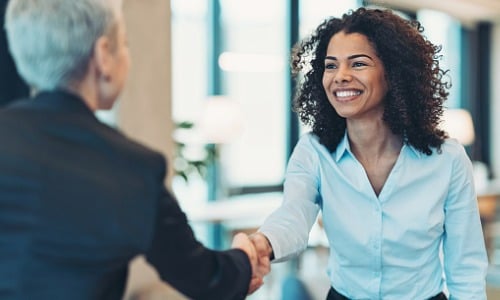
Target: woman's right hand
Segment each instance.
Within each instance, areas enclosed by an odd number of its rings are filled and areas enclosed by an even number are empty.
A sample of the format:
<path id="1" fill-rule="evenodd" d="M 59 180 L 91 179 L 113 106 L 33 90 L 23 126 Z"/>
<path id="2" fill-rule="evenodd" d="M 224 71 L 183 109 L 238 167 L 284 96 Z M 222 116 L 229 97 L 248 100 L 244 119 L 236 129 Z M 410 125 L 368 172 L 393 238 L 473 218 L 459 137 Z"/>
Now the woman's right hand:
<path id="1" fill-rule="evenodd" d="M 267 238 L 263 233 L 259 232 L 255 232 L 249 236 L 250 239 L 253 243 L 257 252 L 258 257 L 267 257 L 270 261 L 274 258 L 272 246 Z"/>

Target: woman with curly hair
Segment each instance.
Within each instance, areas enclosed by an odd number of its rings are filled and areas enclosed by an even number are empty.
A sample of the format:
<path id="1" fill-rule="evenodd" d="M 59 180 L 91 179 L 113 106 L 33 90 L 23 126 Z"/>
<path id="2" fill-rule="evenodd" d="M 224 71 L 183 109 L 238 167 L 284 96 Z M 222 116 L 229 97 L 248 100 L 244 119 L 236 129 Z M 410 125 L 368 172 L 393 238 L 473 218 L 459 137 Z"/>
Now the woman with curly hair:
<path id="1" fill-rule="evenodd" d="M 284 186 L 284 202 L 251 237 L 260 255 L 279 262 L 297 255 L 306 248 L 309 232 L 320 211 L 330 247 L 328 270 L 331 287 L 326 299 L 446 299 L 447 295 L 452 299 L 486 299 L 485 278 L 488 265 L 472 176 L 472 165 L 463 147 L 438 127 L 449 85 L 444 79 L 445 72 L 439 67 L 440 49 L 422 35 L 423 29 L 417 21 L 408 21 L 387 10 L 360 8 L 338 18 L 331 18 L 324 21 L 311 36 L 296 47 L 292 62 L 295 74 L 304 73 L 293 107 L 302 121 L 313 130 L 301 137 L 289 161 Z"/>

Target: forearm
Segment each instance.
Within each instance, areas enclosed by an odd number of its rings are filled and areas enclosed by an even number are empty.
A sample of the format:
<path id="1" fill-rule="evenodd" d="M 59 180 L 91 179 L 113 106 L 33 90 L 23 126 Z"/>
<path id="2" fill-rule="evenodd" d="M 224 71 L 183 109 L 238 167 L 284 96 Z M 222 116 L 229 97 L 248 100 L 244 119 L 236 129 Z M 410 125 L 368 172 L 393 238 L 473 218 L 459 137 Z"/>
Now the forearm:
<path id="1" fill-rule="evenodd" d="M 235 249 L 224 251 L 216 251 L 206 248 L 196 240 L 184 214 L 173 199 L 167 195 L 161 202 L 158 211 L 155 231 L 150 249 L 146 254 L 146 258 L 157 270 L 162 279 L 168 282 L 184 294 L 195 299 L 243 299 L 247 293 L 252 271 L 249 258 L 243 250 Z"/>
<path id="2" fill-rule="evenodd" d="M 259 229 L 259 232 L 264 235 L 269 246 L 269 256 L 272 252 L 274 262 L 281 262 L 296 256 L 306 249 L 309 237 L 310 230 L 317 216 L 318 210 L 312 204 L 309 210 L 295 207 L 291 209 L 285 207 L 281 207 L 270 216 Z"/>

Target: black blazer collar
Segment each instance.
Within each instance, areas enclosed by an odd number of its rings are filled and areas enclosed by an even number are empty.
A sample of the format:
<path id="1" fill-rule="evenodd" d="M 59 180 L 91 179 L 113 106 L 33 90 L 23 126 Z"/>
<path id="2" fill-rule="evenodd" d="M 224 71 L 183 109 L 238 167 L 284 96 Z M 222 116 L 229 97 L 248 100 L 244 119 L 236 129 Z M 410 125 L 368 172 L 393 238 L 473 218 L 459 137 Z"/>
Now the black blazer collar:
<path id="1" fill-rule="evenodd" d="M 56 90 L 54 91 L 42 91 L 37 94 L 30 102 L 30 106 L 48 110 L 72 113 L 77 113 L 90 115 L 95 118 L 94 112 L 86 105 L 84 101 L 80 96 L 65 90 Z"/>

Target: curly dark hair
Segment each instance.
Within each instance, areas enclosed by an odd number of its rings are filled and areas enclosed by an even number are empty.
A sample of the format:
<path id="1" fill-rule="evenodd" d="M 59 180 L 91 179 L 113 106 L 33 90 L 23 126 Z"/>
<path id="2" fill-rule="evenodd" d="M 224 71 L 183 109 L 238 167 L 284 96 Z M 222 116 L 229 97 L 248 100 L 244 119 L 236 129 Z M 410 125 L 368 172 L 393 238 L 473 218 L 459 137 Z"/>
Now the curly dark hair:
<path id="1" fill-rule="evenodd" d="M 364 34 L 370 42 L 383 63 L 389 88 L 384 101 L 385 106 L 383 119 L 394 133 L 403 136 L 405 142 L 425 154 L 431 155 L 433 147 L 439 151 L 447 134 L 438 127 L 443 111 L 443 103 L 446 99 L 451 84 L 442 77 L 448 72 L 441 69 L 439 65 L 441 47 L 434 45 L 422 35 L 423 28 L 419 22 L 414 20 L 405 20 L 390 10 L 372 9 L 362 7 L 343 15 L 342 18 L 329 18 L 322 22 L 311 35 L 293 48 L 292 57 L 292 72 L 298 84 L 293 106 L 301 121 L 312 128 L 312 132 L 319 137 L 320 143 L 326 146 L 330 151 L 334 151 L 344 135 L 346 127 L 346 119 L 338 115 L 328 100 L 322 84 L 322 78 L 324 70 L 324 61 L 328 45 L 332 36 L 339 32 Z M 298 76 L 301 72 L 305 73 L 303 79 Z"/>

